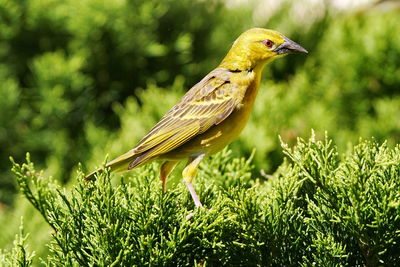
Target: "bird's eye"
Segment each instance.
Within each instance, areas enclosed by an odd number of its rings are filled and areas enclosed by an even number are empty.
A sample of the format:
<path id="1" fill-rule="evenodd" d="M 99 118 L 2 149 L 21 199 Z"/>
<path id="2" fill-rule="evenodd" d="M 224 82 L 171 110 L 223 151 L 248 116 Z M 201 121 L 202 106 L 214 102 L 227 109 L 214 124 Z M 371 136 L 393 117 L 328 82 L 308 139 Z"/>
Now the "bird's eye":
<path id="1" fill-rule="evenodd" d="M 268 39 L 262 41 L 265 46 L 269 48 L 271 48 L 274 44 L 274 42 Z"/>

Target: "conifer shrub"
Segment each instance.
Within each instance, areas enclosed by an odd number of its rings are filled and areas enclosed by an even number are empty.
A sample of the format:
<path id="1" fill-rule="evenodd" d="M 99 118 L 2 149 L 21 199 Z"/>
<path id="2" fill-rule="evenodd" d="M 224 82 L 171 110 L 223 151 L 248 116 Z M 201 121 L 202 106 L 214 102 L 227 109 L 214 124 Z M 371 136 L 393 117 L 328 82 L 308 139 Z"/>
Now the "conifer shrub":
<path id="1" fill-rule="evenodd" d="M 24 228 L 22 222 L 21 224 L 19 234 L 17 234 L 13 243 L 13 248 L 6 250 L 0 250 L 0 266 L 17 266 L 24 267 L 31 266 L 33 262 L 34 253 L 28 252 L 26 241 L 29 235 L 24 233 Z"/>
<path id="2" fill-rule="evenodd" d="M 13 163 L 13 169 L 22 193 L 40 213 L 53 230 L 47 264 L 54 265 L 85 266 L 90 265 L 109 266 L 191 266 L 195 265 L 224 266 L 311 266 L 378 266 L 382 265 L 393 266 L 400 264 L 400 190 L 400 146 L 391 147 L 374 141 L 362 140 L 347 153 L 341 156 L 330 138 L 318 141 L 313 134 L 309 140 L 298 139 L 297 144 L 291 148 L 286 144 L 282 144 L 286 159 L 274 175 L 261 179 L 251 178 L 251 159 L 233 158 L 231 153 L 225 150 L 203 164 L 195 184 L 205 208 L 195 209 L 189 194 L 182 183 L 163 192 L 158 175 L 157 163 L 145 166 L 123 176 L 111 174 L 106 170 L 98 176 L 94 183 L 83 182 L 84 173 L 78 171 L 76 185 L 67 190 L 59 186 L 55 180 L 45 177 L 42 172 L 36 170 L 28 154 L 26 164 Z M 189 212 L 194 212 L 194 216 L 187 218 Z"/>

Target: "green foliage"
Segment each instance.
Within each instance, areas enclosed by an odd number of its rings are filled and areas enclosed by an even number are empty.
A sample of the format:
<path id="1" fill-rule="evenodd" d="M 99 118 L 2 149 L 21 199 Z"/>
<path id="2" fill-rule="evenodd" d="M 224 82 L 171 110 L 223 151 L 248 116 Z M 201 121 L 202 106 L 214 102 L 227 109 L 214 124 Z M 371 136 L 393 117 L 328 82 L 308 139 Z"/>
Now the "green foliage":
<path id="1" fill-rule="evenodd" d="M 29 234 L 25 235 L 22 223 L 21 223 L 19 236 L 17 234 L 14 243 L 14 247 L 9 250 L 0 250 L 0 260 L 1 266 L 15 266 L 26 267 L 32 265 L 32 259 L 35 255 L 32 253 L 27 252 L 26 245 L 26 241 Z"/>
<path id="2" fill-rule="evenodd" d="M 400 59 L 399 10 L 365 9 L 361 12 L 341 14 L 326 7 L 319 18 L 298 19 L 297 8 L 302 1 L 287 2 L 262 25 L 254 22 L 253 5 L 239 6 L 230 1 L 140 1 L 65 0 L 25 1 L 0 0 L 0 224 L 8 227 L 0 233 L 0 245 L 12 252 L 2 252 L 2 260 L 24 259 L 14 254 L 23 247 L 11 245 L 22 215 L 29 223 L 24 226 L 30 237 L 26 242 L 35 250 L 34 264 L 39 264 L 41 258 L 50 263 L 80 263 L 81 258 L 94 262 L 102 257 L 110 263 L 117 260 L 140 264 L 144 263 L 182 265 L 202 264 L 275 265 L 398 265 L 399 257 L 395 245 L 399 243 L 397 146 L 400 136 L 399 63 Z M 196 185 L 206 206 L 190 220 L 184 219 L 194 206 L 181 182 L 179 166 L 169 181 L 167 194 L 162 194 L 154 166 L 134 170 L 124 183 L 110 187 L 109 175 L 102 176 L 96 184 L 88 186 L 74 177 L 78 162 L 84 163 L 85 171 L 93 170 L 107 154 L 112 158 L 130 149 L 187 90 L 218 64 L 235 38 L 244 30 L 256 26 L 277 29 L 310 50 L 308 55 L 292 55 L 278 60 L 267 67 L 250 122 L 240 138 L 227 150 L 202 165 Z M 349 149 L 348 155 L 341 157 L 331 143 L 300 142 L 295 150 L 285 151 L 294 163 L 284 162 L 278 135 L 290 145 L 294 145 L 298 137 L 306 137 L 312 127 L 321 139 L 327 129 L 340 152 Z M 19 162 L 23 160 L 26 151 L 30 151 L 41 173 L 26 165 L 18 177 L 25 195 L 34 205 L 15 193 L 15 180 L 10 171 L 9 155 Z M 360 136 L 369 140 L 373 135 L 376 141 L 356 144 Z M 124 251 L 124 242 L 131 242 L 132 253 Z M 104 207 L 112 204 L 116 207 L 107 214 Z M 52 241 L 50 257 L 46 246 L 50 237 Z M 33 210 L 33 206 L 39 209 L 45 221 Z M 87 238 L 80 241 L 73 238 L 73 234 Z M 111 215 L 122 216 L 118 224 Z M 94 246 L 105 243 L 95 252 Z M 47 234 L 53 226 L 54 236 Z M 68 207 L 80 212 L 75 215 Z M 82 219 L 89 227 L 81 226 Z"/>
<path id="3" fill-rule="evenodd" d="M 400 240 L 400 193 L 397 189 L 400 185 L 400 146 L 389 148 L 374 141 L 362 141 L 349 152 L 341 157 L 330 139 L 318 142 L 313 134 L 309 141 L 298 140 L 297 146 L 290 148 L 283 143 L 284 151 L 292 163 L 285 161 L 275 174 L 266 181 L 257 180 L 250 186 L 250 160 L 232 159 L 232 155 L 226 150 L 204 163 L 196 183 L 197 190 L 204 204 L 204 208 L 193 210 L 195 216 L 187 218 L 194 206 L 189 194 L 182 184 L 163 193 L 155 165 L 143 166 L 140 171 L 115 184 L 107 171 L 101 174 L 94 183 L 83 182 L 84 173 L 78 172 L 78 184 L 69 190 L 63 190 L 52 180 L 45 178 L 42 172 L 37 172 L 28 156 L 27 162 L 21 165 L 14 163 L 13 170 L 24 195 L 40 212 L 54 230 L 50 247 L 51 253 L 47 260 L 49 264 L 62 265 L 110 265 L 129 266 L 157 265 L 192 266 L 198 264 L 233 266 L 274 266 L 313 265 L 322 266 L 363 265 L 374 266 L 383 265 L 394 266 L 400 263 L 398 244 Z"/>

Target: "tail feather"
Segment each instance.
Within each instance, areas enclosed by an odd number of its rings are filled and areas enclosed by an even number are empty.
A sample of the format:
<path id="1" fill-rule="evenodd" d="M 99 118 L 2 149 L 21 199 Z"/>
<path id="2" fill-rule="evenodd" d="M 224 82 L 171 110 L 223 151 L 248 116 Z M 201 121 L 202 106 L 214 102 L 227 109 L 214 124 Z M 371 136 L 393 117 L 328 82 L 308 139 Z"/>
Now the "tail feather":
<path id="1" fill-rule="evenodd" d="M 106 163 L 105 167 L 109 167 L 112 172 L 119 171 L 127 171 L 129 166 L 131 162 L 135 161 L 137 158 L 141 156 L 141 154 L 135 154 L 132 150 L 126 153 L 107 163 Z M 101 173 L 103 169 L 98 169 L 88 174 L 85 178 L 86 181 L 91 181 L 95 180 L 95 173 L 99 174 Z"/>

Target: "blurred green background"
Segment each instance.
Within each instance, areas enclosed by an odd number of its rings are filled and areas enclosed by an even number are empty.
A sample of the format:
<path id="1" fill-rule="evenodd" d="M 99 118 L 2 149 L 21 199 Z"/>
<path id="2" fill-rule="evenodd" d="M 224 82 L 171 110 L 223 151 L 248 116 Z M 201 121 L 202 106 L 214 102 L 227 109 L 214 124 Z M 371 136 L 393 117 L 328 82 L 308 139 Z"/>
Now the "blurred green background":
<path id="1" fill-rule="evenodd" d="M 400 141 L 400 22 L 400 11 L 397 1 L 293 1 L 165 0 L 64 0 L 0 0 L 0 223 L 9 229 L 0 232 L 0 248 L 10 247 L 22 216 L 37 254 L 44 257 L 47 249 L 44 245 L 49 238 L 50 231 L 36 212 L 17 193 L 9 156 L 21 163 L 29 151 L 34 162 L 62 184 L 74 183 L 74 176 L 79 162 L 89 171 L 101 164 L 107 154 L 112 158 L 130 149 L 185 92 L 218 64 L 238 35 L 250 27 L 264 27 L 280 31 L 310 51 L 308 55 L 291 55 L 269 65 L 264 72 L 262 86 L 249 124 L 239 139 L 230 146 L 237 155 L 249 156 L 255 147 L 255 178 L 274 172 L 283 159 L 278 136 L 292 145 L 298 137 L 307 137 L 312 127 L 321 137 L 327 130 L 342 152 L 361 137 L 388 141 L 390 146 Z"/>

